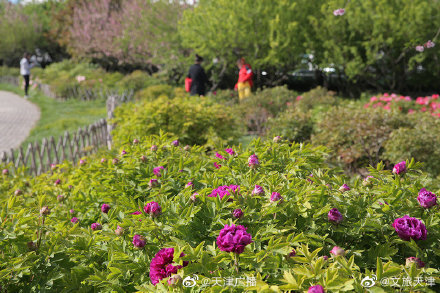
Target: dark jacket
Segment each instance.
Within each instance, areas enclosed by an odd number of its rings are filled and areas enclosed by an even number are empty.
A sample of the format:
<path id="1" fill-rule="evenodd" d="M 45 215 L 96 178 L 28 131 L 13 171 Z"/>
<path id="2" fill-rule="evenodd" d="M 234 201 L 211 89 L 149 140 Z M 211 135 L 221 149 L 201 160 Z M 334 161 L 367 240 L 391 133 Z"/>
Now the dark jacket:
<path id="1" fill-rule="evenodd" d="M 190 94 L 193 95 L 205 95 L 206 88 L 205 85 L 208 81 L 208 79 L 205 72 L 203 68 L 200 64 L 195 64 L 191 66 L 189 70 L 188 77 L 192 79 Z"/>

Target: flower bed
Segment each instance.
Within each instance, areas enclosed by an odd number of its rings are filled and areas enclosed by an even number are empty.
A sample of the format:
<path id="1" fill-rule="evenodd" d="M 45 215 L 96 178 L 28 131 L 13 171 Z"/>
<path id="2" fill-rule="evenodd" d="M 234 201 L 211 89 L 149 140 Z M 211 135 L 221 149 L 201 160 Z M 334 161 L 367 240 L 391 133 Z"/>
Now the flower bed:
<path id="1" fill-rule="evenodd" d="M 393 172 L 384 170 L 382 165 L 370 170 L 370 176 L 364 181 L 350 181 L 324 164 L 325 148 L 295 144 L 290 146 L 279 139 L 264 143 L 257 139 L 246 149 L 235 147 L 217 150 L 217 154 L 206 154 L 202 147 L 186 147 L 164 135 L 141 138 L 125 143 L 117 153 L 105 153 L 100 157 L 85 158 L 76 167 L 67 164 L 52 166 L 52 172 L 34 178 L 13 175 L 5 169 L 0 176 L 1 224 L 0 285 L 9 292 L 45 290 L 55 292 L 66 290 L 81 291 L 154 292 L 178 290 L 193 285 L 195 291 L 218 292 L 226 287 L 237 293 L 246 289 L 262 291 L 270 284 L 272 292 L 314 290 L 321 287 L 328 292 L 361 292 L 373 281 L 386 292 L 407 289 L 403 278 L 420 281 L 413 288 L 421 291 L 436 290 L 435 283 L 439 281 L 440 237 L 438 205 L 433 203 L 433 195 L 439 191 L 431 185 L 429 178 L 419 172 L 419 164 L 408 162 L 398 164 Z M 396 280 L 397 285 L 382 285 L 379 280 Z M 213 167 L 218 162 L 221 167 Z"/>

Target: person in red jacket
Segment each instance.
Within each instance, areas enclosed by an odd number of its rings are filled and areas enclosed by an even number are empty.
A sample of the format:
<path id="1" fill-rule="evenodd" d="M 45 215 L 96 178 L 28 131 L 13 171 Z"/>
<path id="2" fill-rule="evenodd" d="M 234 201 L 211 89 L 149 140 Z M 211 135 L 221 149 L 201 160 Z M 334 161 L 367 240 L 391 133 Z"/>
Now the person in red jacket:
<path id="1" fill-rule="evenodd" d="M 252 76 L 253 78 L 253 72 L 251 66 L 245 62 L 244 58 L 240 58 L 237 62 L 237 65 L 240 70 L 239 71 L 239 76 L 237 84 L 235 85 L 235 89 L 238 90 L 239 98 L 241 100 L 244 98 L 248 97 L 251 93 L 251 89 L 253 85 Z"/>

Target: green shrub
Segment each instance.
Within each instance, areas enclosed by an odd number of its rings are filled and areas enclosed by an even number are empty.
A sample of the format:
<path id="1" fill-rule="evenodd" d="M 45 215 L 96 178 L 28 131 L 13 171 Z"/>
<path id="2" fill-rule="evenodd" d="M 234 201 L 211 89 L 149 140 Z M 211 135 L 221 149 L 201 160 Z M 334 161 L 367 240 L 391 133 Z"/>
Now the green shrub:
<path id="1" fill-rule="evenodd" d="M 20 70 L 17 68 L 13 68 L 5 66 L 0 66 L 0 76 L 19 76 L 20 74 Z"/>
<path id="2" fill-rule="evenodd" d="M 369 165 L 375 166 L 375 165 L 386 158 L 383 156 L 385 144 L 394 130 L 403 127 L 411 127 L 412 123 L 408 120 L 406 115 L 395 111 L 388 111 L 381 109 L 369 109 L 359 108 L 355 106 L 346 105 L 332 108 L 327 112 L 324 112 L 321 120 L 317 123 L 316 130 L 316 134 L 312 136 L 312 143 L 319 145 L 324 145 L 328 147 L 332 150 L 331 156 L 334 160 L 338 159 L 345 164 L 345 168 L 352 171 L 356 171 Z"/>
<path id="3" fill-rule="evenodd" d="M 384 145 L 385 149 L 385 157 L 394 162 L 400 161 L 409 157 L 414 157 L 417 161 L 425 162 L 425 169 L 432 174 L 436 176 L 440 175 L 440 149 L 437 147 L 440 146 L 440 119 L 424 113 L 415 113 L 407 116 L 407 119 L 411 121 L 411 127 L 402 127 L 393 131 Z"/>
<path id="4" fill-rule="evenodd" d="M 335 92 L 329 91 L 326 89 L 321 87 L 317 87 L 317 88 L 305 93 L 298 97 L 297 101 L 295 103 L 295 108 L 301 111 L 305 112 L 309 111 L 313 109 L 318 109 L 319 112 L 323 109 L 327 109 L 332 106 L 337 105 L 338 101 L 335 96 Z"/>
<path id="5" fill-rule="evenodd" d="M 138 137 L 139 143 L 130 142 L 110 152 L 87 158 L 82 165 L 61 164 L 49 173 L 34 177 L 19 174 L 0 175 L 1 228 L 0 233 L 0 284 L 6 292 L 217 292 L 267 291 L 270 285 L 271 292 L 304 292 L 312 285 L 320 284 L 329 292 L 363 292 L 362 279 L 376 275 L 377 288 L 381 279 L 397 280 L 401 286 L 404 278 L 418 279 L 422 282 L 411 289 L 423 292 L 438 292 L 439 262 L 440 214 L 431 209 L 425 212 L 417 200 L 417 193 L 422 187 L 437 193 L 439 188 L 428 185 L 428 178 L 417 170 L 418 164 L 408 163 L 406 176 L 395 176 L 381 165 L 370 171 L 371 185 L 365 186 L 359 181 L 350 182 L 324 164 L 324 148 L 307 145 L 255 141 L 246 149 L 233 147 L 236 155 L 230 155 L 222 149 L 217 150 L 226 160 L 207 153 L 203 147 L 193 147 L 189 150 L 172 146 L 170 137 L 163 135 L 159 137 Z M 189 264 L 175 271 L 183 279 L 198 275 L 195 288 L 184 288 L 181 282 L 174 288 L 167 285 L 168 276 L 154 287 L 149 278 L 151 260 L 161 248 L 173 248 L 175 265 Z M 215 240 L 226 224 L 243 225 L 253 239 L 240 254 L 222 251 Z M 407 214 L 422 220 L 427 227 L 426 240 L 406 241 L 400 238 L 392 226 L 393 221 Z M 239 185 L 239 191 L 222 199 L 209 196 L 213 190 L 225 185 Z M 328 220 L 328 212 L 336 207 L 344 217 L 337 225 Z M 405 268 L 406 257 L 419 257 L 427 265 L 419 269 L 413 264 Z M 144 207 L 153 200 L 162 207 L 156 216 L 148 214 Z M 132 242 L 135 235 L 144 237 L 146 246 L 137 249 Z M 257 154 L 260 165 L 249 169 L 248 157 Z M 336 256 L 329 253 L 335 245 L 345 250 L 345 255 Z M 389 283 L 382 292 L 396 292 L 403 288 Z M 226 283 L 225 278 L 243 278 L 245 283 Z M 265 194 L 251 195 L 255 185 L 261 186 Z M 272 191 L 280 193 L 282 201 L 270 201 Z M 351 190 L 343 192 L 336 191 L 344 183 L 350 184 Z M 235 209 L 241 209 L 244 215 L 239 218 L 232 216 Z M 91 223 L 101 223 L 102 230 L 91 230 Z M 157 166 L 165 166 L 159 177 L 153 173 Z M 149 179 L 158 179 L 158 187 L 149 187 Z M 103 212 L 102 204 L 108 204 L 110 209 Z M 223 166 L 218 169 L 212 165 L 218 161 Z M 156 151 L 151 150 L 152 145 L 158 146 Z M 79 222 L 71 223 L 74 216 Z M 221 286 L 212 285 L 220 280 Z"/>
<path id="6" fill-rule="evenodd" d="M 165 84 L 161 84 L 159 85 L 154 85 L 146 88 L 136 93 L 135 97 L 137 100 L 141 100 L 152 101 L 160 97 L 164 97 L 173 98 L 175 97 L 174 91 L 174 87 Z"/>
<path id="7" fill-rule="evenodd" d="M 287 139 L 292 142 L 302 142 L 309 141 L 313 132 L 314 126 L 310 112 L 306 112 L 300 111 L 294 108 L 291 108 L 280 114 L 275 118 L 269 118 L 267 125 L 267 135 L 270 139 L 276 136 L 281 136 L 282 138 Z"/>
<path id="8" fill-rule="evenodd" d="M 161 131 L 169 132 L 178 137 L 184 144 L 195 145 L 204 145 L 220 139 L 229 142 L 235 141 L 242 133 L 240 123 L 227 109 L 204 98 L 196 97 L 178 97 L 170 99 L 162 95 L 151 101 L 147 101 L 143 100 L 136 104 L 128 104 L 120 106 L 115 113 L 116 117 L 114 121 L 117 125 L 114 134 L 114 139 L 117 144 L 123 143 L 146 135 L 157 134 Z"/>
<path id="9" fill-rule="evenodd" d="M 116 82 L 116 86 L 119 88 L 133 90 L 136 92 L 140 90 L 151 86 L 160 84 L 161 82 L 147 73 L 139 70 L 137 70 L 128 75 L 125 76 L 120 80 Z"/>

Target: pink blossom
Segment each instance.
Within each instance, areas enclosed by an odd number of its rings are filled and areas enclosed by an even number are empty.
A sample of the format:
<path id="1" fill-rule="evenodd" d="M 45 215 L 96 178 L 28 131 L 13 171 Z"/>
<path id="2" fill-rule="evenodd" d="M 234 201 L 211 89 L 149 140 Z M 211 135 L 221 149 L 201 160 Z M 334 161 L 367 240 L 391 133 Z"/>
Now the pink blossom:
<path id="1" fill-rule="evenodd" d="M 81 76 L 76 76 L 76 79 L 78 83 L 79 83 L 86 80 L 86 77 L 84 76 L 79 75 Z"/>
<path id="2" fill-rule="evenodd" d="M 419 45 L 415 47 L 415 50 L 419 52 L 423 52 L 424 51 L 424 47 L 420 45 Z"/>
<path id="3" fill-rule="evenodd" d="M 427 48 L 433 48 L 435 45 L 435 43 L 430 40 L 429 40 L 423 45 Z"/>
<path id="4" fill-rule="evenodd" d="M 221 165 L 216 162 L 214 162 L 214 167 L 218 169 L 221 168 Z"/>
<path id="5" fill-rule="evenodd" d="M 336 16 L 341 16 L 345 14 L 345 9 L 341 8 L 339 9 L 337 9 L 333 11 L 333 14 Z"/>
<path id="6" fill-rule="evenodd" d="M 217 158 L 222 159 L 226 159 L 226 158 L 222 156 L 222 155 L 217 152 L 216 151 L 215 155 Z"/>

